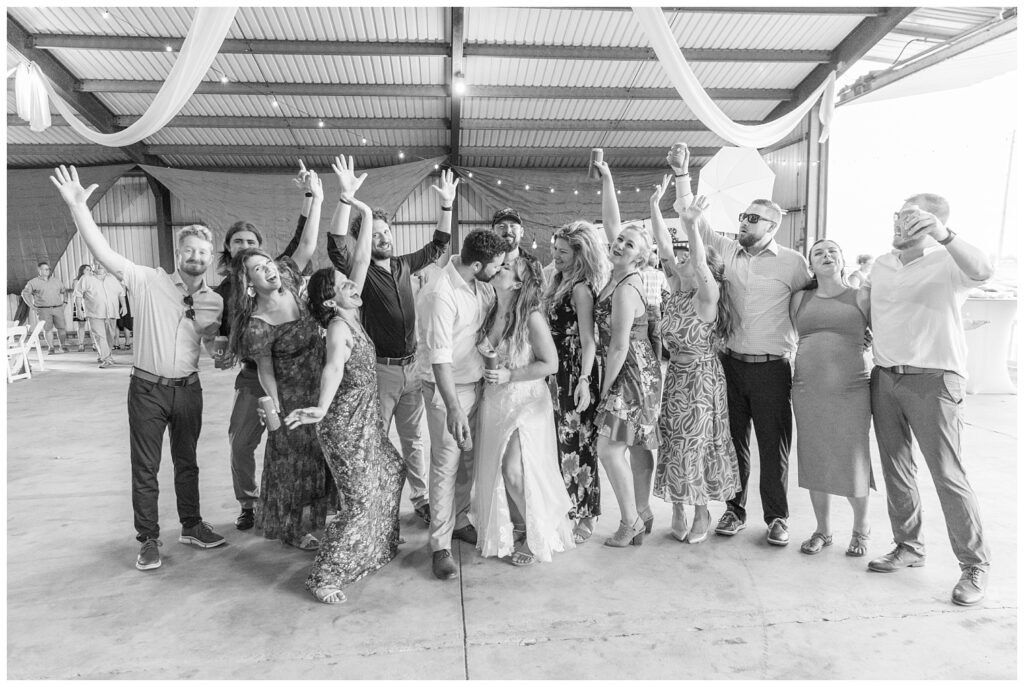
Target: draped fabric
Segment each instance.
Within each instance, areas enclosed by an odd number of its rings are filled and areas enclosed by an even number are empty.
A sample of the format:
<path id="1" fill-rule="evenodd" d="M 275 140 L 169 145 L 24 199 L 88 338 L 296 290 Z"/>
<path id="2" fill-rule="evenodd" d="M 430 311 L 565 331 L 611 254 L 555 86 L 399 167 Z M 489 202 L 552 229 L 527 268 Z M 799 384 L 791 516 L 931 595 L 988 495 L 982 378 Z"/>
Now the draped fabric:
<path id="1" fill-rule="evenodd" d="M 37 275 L 37 262 L 46 259 L 54 267 L 63 254 L 76 231 L 70 212 L 49 178 L 54 173 L 50 168 L 26 170 L 7 169 L 7 293 L 19 293 L 27 281 Z M 84 186 L 95 183 L 100 186 L 88 199 L 89 208 L 93 208 L 114 183 L 135 165 L 126 164 L 79 168 Z"/>
<path id="2" fill-rule="evenodd" d="M 29 122 L 31 130 L 35 132 L 45 131 L 51 124 L 50 111 L 48 101 L 48 94 L 44 86 L 45 78 L 35 64 L 22 62 L 15 69 L 15 80 L 16 112 L 21 119 Z"/>
<path id="3" fill-rule="evenodd" d="M 263 235 L 265 248 L 274 255 L 283 250 L 293 235 L 302 201 L 302 194 L 292 181 L 293 175 L 231 173 L 194 171 L 142 165 L 142 169 L 162 183 L 186 209 L 185 217 L 174 216 L 175 223 L 187 221 L 201 222 L 213 230 L 215 247 L 220 247 L 227 229 L 235 222 L 242 220 L 253 223 Z M 399 165 L 357 171 L 367 173 L 367 178 L 357 195 L 373 208 L 382 208 L 392 215 L 413 191 L 443 158 L 438 157 Z M 323 205 L 317 256 L 326 255 L 326 232 L 340 193 L 335 174 L 328 168 L 316 170 L 323 180 L 325 199 Z M 82 174 L 83 184 L 90 177 Z"/>
<path id="4" fill-rule="evenodd" d="M 772 121 L 754 125 L 743 125 L 735 123 L 713 102 L 699 82 L 683 56 L 660 7 L 633 7 L 634 15 L 644 31 L 650 44 L 671 81 L 686 104 L 709 129 L 732 144 L 743 147 L 763 148 L 778 142 L 794 129 L 821 97 L 823 102 L 818 116 L 823 126 L 819 143 L 823 143 L 828 138 L 830 125 L 834 112 L 836 76 L 834 70 L 824 83 L 812 93 L 794 110 Z"/>
<path id="5" fill-rule="evenodd" d="M 184 106 L 208 72 L 233 21 L 237 8 L 233 7 L 221 8 L 199 7 L 174 66 L 147 110 L 140 119 L 124 130 L 108 134 L 95 131 L 79 120 L 76 112 L 57 95 L 47 79 L 39 78 L 36 82 L 46 90 L 55 106 L 77 133 L 91 142 L 112 147 L 123 147 L 139 142 L 162 129 Z M 22 91 L 18 88 L 19 97 L 18 114 L 23 117 L 21 101 Z M 39 132 L 47 127 L 37 128 L 37 120 L 32 118 L 32 129 Z M 33 103 L 37 103 L 39 96 L 26 93 Z M 49 112 L 44 117 L 48 127 Z"/>

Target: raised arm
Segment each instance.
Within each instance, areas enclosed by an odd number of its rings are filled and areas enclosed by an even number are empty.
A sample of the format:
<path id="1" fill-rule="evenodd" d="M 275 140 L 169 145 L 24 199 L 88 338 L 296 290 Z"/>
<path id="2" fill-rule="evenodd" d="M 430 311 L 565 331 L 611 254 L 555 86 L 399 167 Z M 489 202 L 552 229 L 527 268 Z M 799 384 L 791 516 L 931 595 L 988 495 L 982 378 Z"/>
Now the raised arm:
<path id="1" fill-rule="evenodd" d="M 676 188 L 676 200 L 673 206 L 677 214 L 681 214 L 682 210 L 692 205 L 693 196 L 691 185 L 691 179 L 688 169 L 690 161 L 690 151 L 687 145 L 681 141 L 672 146 L 666 158 L 673 171 Z"/>
<path id="2" fill-rule="evenodd" d="M 335 268 L 348 275 L 351 271 L 352 247 L 348 234 L 352 205 L 356 192 L 366 177 L 365 173 L 356 178 L 354 171 L 354 165 L 351 155 L 347 158 L 343 155 L 336 157 L 332 167 L 339 182 L 340 194 L 328 231 L 328 256 Z"/>
<path id="3" fill-rule="evenodd" d="M 697 228 L 704 210 L 708 207 L 706 200 L 703 196 L 697 198 L 692 205 L 684 209 L 680 216 L 680 222 L 689 242 L 690 252 L 690 263 L 696 278 L 697 286 L 697 296 L 695 308 L 700 318 L 706 322 L 714 322 L 717 317 L 717 308 L 720 295 L 720 289 L 707 264 L 707 253 L 701 233 Z"/>
<path id="4" fill-rule="evenodd" d="M 305 227 L 312 202 L 312 192 L 309 186 L 309 172 L 306 168 L 301 158 L 299 161 L 299 171 L 293 181 L 304 193 L 302 205 L 300 209 L 300 213 L 295 230 L 292 237 L 278 258 L 287 256 L 289 257 L 293 256 L 299 244 Z"/>
<path id="5" fill-rule="evenodd" d="M 432 185 L 431 188 L 439 197 L 441 204 L 440 214 L 436 230 L 443 233 L 450 235 L 452 222 L 452 210 L 457 191 L 459 180 L 454 178 L 453 170 L 447 169 L 442 171 L 439 185 Z"/>
<path id="6" fill-rule="evenodd" d="M 355 244 L 355 248 L 351 263 L 351 270 L 348 276 L 356 285 L 357 291 L 362 292 L 371 259 L 371 252 L 373 229 L 372 209 L 368 205 L 357 199 L 353 198 L 352 203 L 361 214 L 361 228 Z"/>
<path id="7" fill-rule="evenodd" d="M 63 165 L 54 170 L 56 175 L 49 177 L 59 191 L 64 201 L 68 206 L 76 226 L 92 255 L 120 280 L 123 280 L 127 262 L 126 258 L 112 249 L 96 224 L 87 205 L 88 197 L 99 187 L 96 183 L 85 189 L 80 183 L 78 173 L 73 165 L 69 169 Z"/>
<path id="8" fill-rule="evenodd" d="M 600 173 L 602 181 L 602 222 L 609 245 L 613 244 L 621 230 L 621 219 L 613 179 L 608 164 L 603 161 L 593 163 Z"/>
<path id="9" fill-rule="evenodd" d="M 662 263 L 674 273 L 678 272 L 678 267 L 672 245 L 672 239 L 660 209 L 660 203 L 664 194 L 671 183 L 670 175 L 666 174 L 660 184 L 656 186 L 650 198 L 650 208 L 653 234 L 657 244 Z M 668 290 L 673 291 L 677 289 L 678 280 L 672 280 L 667 282 Z"/>
<path id="10" fill-rule="evenodd" d="M 993 276 L 994 270 L 989 260 L 982 251 L 959 236 L 952 233 L 936 215 L 920 209 L 917 217 L 911 224 L 907 233 L 909 237 L 915 237 L 925 233 L 937 241 L 942 241 L 952 237 L 944 246 L 960 270 L 970 279 L 977 282 L 985 282 Z"/>
<path id="11" fill-rule="evenodd" d="M 308 218 L 302 232 L 299 243 L 292 257 L 301 272 L 310 261 L 315 251 L 318 237 L 323 196 L 322 180 L 318 176 L 315 171 L 309 171 L 308 182 L 312 195 Z"/>

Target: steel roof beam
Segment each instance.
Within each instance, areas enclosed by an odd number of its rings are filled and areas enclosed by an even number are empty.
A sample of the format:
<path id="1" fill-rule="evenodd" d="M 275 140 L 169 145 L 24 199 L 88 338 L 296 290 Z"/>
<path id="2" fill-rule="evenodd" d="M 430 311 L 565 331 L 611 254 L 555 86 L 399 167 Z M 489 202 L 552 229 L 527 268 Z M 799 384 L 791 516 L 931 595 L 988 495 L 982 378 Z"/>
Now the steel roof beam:
<path id="1" fill-rule="evenodd" d="M 176 128 L 263 129 L 312 129 L 335 130 L 365 129 L 369 130 L 392 129 L 437 130 L 450 128 L 446 118 L 410 118 L 376 119 L 346 118 L 231 116 L 176 116 L 166 126 Z M 119 125 L 127 126 L 138 120 L 139 116 L 119 116 L 115 118 Z"/>
<path id="2" fill-rule="evenodd" d="M 697 132 L 710 132 L 704 123 L 697 120 L 585 120 L 563 119 L 490 119 L 474 118 L 462 120 L 463 130 L 515 131 L 603 131 L 641 132 L 648 131 Z M 739 124 L 750 125 L 761 123 L 756 121 L 740 121 Z"/>
<path id="3" fill-rule="evenodd" d="M 707 13 L 730 14 L 773 14 L 784 15 L 789 14 L 875 16 L 882 14 L 886 8 L 876 7 L 783 7 L 761 6 L 731 7 L 719 6 L 717 7 L 665 7 L 664 12 Z M 574 10 L 597 11 L 632 12 L 630 7 L 599 6 L 593 7 L 580 7 L 548 7 L 544 9 L 559 10 Z"/>
<path id="4" fill-rule="evenodd" d="M 24 59 L 35 63 L 37 67 L 50 82 L 57 95 L 74 108 L 83 119 L 101 133 L 114 133 L 118 130 L 113 113 L 96 97 L 81 91 L 81 82 L 59 61 L 47 52 L 32 46 L 32 35 L 8 15 L 7 20 L 7 36 L 8 46 L 14 50 Z M 142 164 L 159 165 L 164 163 L 152 155 L 142 143 L 137 143 L 118 148 L 134 162 Z M 8 91 L 14 88 L 14 79 L 8 79 Z"/>
<path id="5" fill-rule="evenodd" d="M 462 94 L 455 92 L 454 86 L 457 80 L 464 81 L 464 68 L 463 59 L 465 32 L 464 17 L 465 9 L 460 7 L 453 7 L 449 9 L 450 17 L 451 50 L 450 69 L 448 77 L 450 91 L 450 128 L 449 141 L 450 149 L 449 162 L 452 166 L 461 164 L 460 153 Z"/>
<path id="6" fill-rule="evenodd" d="M 465 56 L 482 57 L 528 59 L 588 60 L 619 61 L 652 61 L 657 58 L 652 48 L 619 46 L 569 46 L 547 45 L 491 44 L 470 43 L 465 46 Z M 743 62 L 816 63 L 827 62 L 831 56 L 828 50 L 725 49 L 679 48 L 688 62 Z"/>
<path id="7" fill-rule="evenodd" d="M 675 88 L 582 87 L 542 86 L 468 86 L 466 97 L 493 98 L 579 99 L 628 100 L 664 100 L 679 101 L 679 95 Z M 788 89 L 758 89 L 710 88 L 705 90 L 711 98 L 718 100 L 754 100 L 787 101 L 793 99 L 793 91 Z"/>
<path id="8" fill-rule="evenodd" d="M 838 77 L 863 56 L 876 44 L 899 25 L 908 16 L 918 8 L 912 7 L 889 7 L 880 15 L 866 18 L 834 49 L 832 58 L 828 63 L 817 66 L 793 91 L 793 99 L 789 102 L 781 103 L 767 116 L 766 121 L 771 121 L 791 111 L 800 104 L 827 79 L 828 75 L 834 70 Z"/>
<path id="9" fill-rule="evenodd" d="M 484 157 L 489 156 L 512 157 L 553 158 L 566 158 L 571 159 L 588 157 L 591 149 L 587 147 L 566 148 L 562 147 L 540 147 L 476 146 L 462 148 L 463 157 Z M 606 160 L 618 157 L 647 157 L 664 159 L 668 149 L 668 145 L 657 147 L 623 147 L 619 148 L 603 147 L 604 155 Z M 689 149 L 693 157 L 705 157 L 712 156 L 719 151 L 720 147 L 698 147 Z"/>

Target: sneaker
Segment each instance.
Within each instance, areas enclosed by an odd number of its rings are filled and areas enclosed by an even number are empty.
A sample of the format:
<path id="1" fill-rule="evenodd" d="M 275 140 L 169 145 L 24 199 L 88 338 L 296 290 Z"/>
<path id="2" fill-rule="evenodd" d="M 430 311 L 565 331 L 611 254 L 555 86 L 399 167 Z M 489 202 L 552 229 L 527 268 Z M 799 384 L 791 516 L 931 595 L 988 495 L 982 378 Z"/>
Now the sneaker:
<path id="1" fill-rule="evenodd" d="M 745 523 L 739 519 L 737 515 L 731 511 L 726 511 L 721 518 L 715 530 L 716 534 L 724 536 L 732 536 L 745 528 Z"/>
<path id="2" fill-rule="evenodd" d="M 414 513 L 422 519 L 425 524 L 430 525 L 431 517 L 429 503 L 424 503 L 414 507 Z"/>
<path id="3" fill-rule="evenodd" d="M 212 548 L 226 543 L 224 537 L 214 532 L 209 524 L 205 522 L 201 522 L 193 527 L 183 527 L 181 534 L 178 540 L 180 543 L 193 544 L 202 548 Z"/>
<path id="4" fill-rule="evenodd" d="M 251 508 L 243 508 L 240 514 L 236 519 L 235 523 L 236 529 L 245 531 L 254 527 L 254 510 Z"/>
<path id="5" fill-rule="evenodd" d="M 109 358 L 101 360 L 98 368 L 106 369 L 114 366 L 115 364 L 113 360 Z"/>
<path id="6" fill-rule="evenodd" d="M 62 347 L 58 346 L 50 351 L 51 354 L 62 354 L 64 353 L 64 349 Z"/>
<path id="7" fill-rule="evenodd" d="M 788 545 L 790 539 L 786 522 L 781 518 L 774 518 L 769 525 L 767 533 L 767 542 L 772 545 L 779 546 L 784 546 Z"/>
<path id="8" fill-rule="evenodd" d="M 157 568 L 161 566 L 161 557 L 158 549 L 163 543 L 158 539 L 149 538 L 145 540 L 142 544 L 136 563 L 136 568 L 140 570 L 147 570 Z"/>
<path id="9" fill-rule="evenodd" d="M 987 585 L 988 571 L 980 566 L 970 566 L 963 571 L 959 581 L 953 589 L 952 598 L 953 603 L 964 606 L 973 605 L 981 601 L 984 597 Z"/>
<path id="10" fill-rule="evenodd" d="M 870 571 L 881 572 L 893 572 L 901 568 L 908 567 L 922 567 L 925 562 L 925 556 L 917 553 L 908 547 L 898 543 L 894 549 L 889 553 L 881 557 L 870 561 L 867 566 Z"/>

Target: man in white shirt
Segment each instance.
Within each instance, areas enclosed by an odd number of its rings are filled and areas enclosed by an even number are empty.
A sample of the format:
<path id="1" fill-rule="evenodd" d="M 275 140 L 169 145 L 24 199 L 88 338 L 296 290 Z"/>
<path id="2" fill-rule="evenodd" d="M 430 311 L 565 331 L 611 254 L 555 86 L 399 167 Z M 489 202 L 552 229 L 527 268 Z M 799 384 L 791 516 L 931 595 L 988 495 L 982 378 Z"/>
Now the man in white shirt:
<path id="1" fill-rule="evenodd" d="M 458 577 L 458 569 L 451 555 L 451 541 L 453 537 L 476 545 L 476 532 L 468 518 L 472 480 L 473 444 L 471 428 L 475 423 L 484 363 L 476 347 L 477 334 L 495 298 L 494 289 L 487 283 L 502 269 L 508 244 L 496 232 L 476 229 L 463 240 L 459 257 L 452 257 L 438 275 L 425 285 L 418 295 L 417 360 L 430 438 L 429 499 L 431 506 L 430 540 L 433 573 L 439 580 Z"/>
<path id="2" fill-rule="evenodd" d="M 925 551 L 921 535 L 922 520 L 911 437 L 916 438 L 936 488 L 953 550 L 963 572 L 951 595 L 953 603 L 972 606 L 984 598 L 990 560 L 983 534 L 978 501 L 967 479 L 961 453 L 967 352 L 961 310 L 970 290 L 992 277 L 993 268 L 983 253 L 948 229 L 949 203 L 936 194 L 920 194 L 909 198 L 894 219 L 893 253 L 879 257 L 864 288 L 869 288 L 875 366 L 871 376 L 872 414 L 886 488 L 888 509 L 896 548 L 867 564 L 870 571 L 885 572 L 924 565 Z"/>

